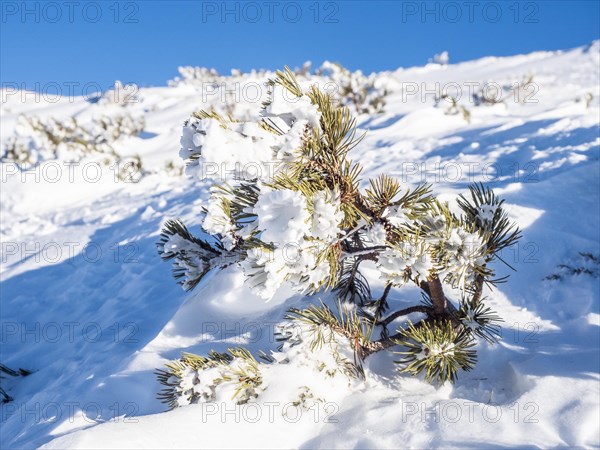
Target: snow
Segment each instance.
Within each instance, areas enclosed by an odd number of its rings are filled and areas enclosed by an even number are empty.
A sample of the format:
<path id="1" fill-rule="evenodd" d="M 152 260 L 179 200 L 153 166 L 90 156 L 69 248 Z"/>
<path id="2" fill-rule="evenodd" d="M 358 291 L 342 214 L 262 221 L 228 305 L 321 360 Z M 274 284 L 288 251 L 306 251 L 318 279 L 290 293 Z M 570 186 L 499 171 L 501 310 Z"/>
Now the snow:
<path id="1" fill-rule="evenodd" d="M 305 197 L 299 192 L 288 189 L 277 190 L 263 186 L 261 189 L 261 195 L 252 211 L 257 215 L 257 227 L 261 232 L 261 240 L 266 243 L 300 243 L 303 239 L 304 235 L 308 234 L 309 226 L 308 222 L 309 218 Z"/>
<path id="2" fill-rule="evenodd" d="M 220 130 L 218 142 L 201 142 L 202 120 L 190 121 L 182 139 L 182 124 L 198 109 L 212 106 L 227 114 L 219 93 L 232 87 L 224 86 L 207 98 L 196 83 L 221 82 L 214 72 L 185 67 L 169 87 L 138 88 L 133 102 L 63 98 L 55 102 L 33 101 L 33 95 L 3 94 L 1 133 L 3 146 L 16 133 L 20 113 L 65 120 L 73 116 L 87 125 L 92 119 L 126 112 L 145 121 L 144 133 L 111 143 L 120 156 L 140 155 L 147 173 L 136 182 L 118 180 L 113 169 L 90 156 L 70 167 L 65 159 L 49 160 L 23 173 L 8 163 L 1 163 L 1 251 L 2 364 L 35 372 L 27 377 L 2 379 L 2 385 L 15 400 L 2 406 L 1 448 L 331 448 L 598 447 L 600 440 L 600 363 L 598 266 L 579 253 L 600 254 L 600 170 L 599 155 L 600 41 L 583 48 L 510 57 L 490 57 L 463 63 L 404 68 L 369 79 L 388 86 L 384 113 L 358 115 L 359 131 L 369 131 L 350 156 L 363 165 L 362 179 L 385 172 L 409 186 L 430 181 L 437 196 L 452 203 L 471 181 L 483 181 L 507 200 L 503 207 L 524 231 L 518 247 L 504 250 L 503 259 L 517 270 L 497 266 L 498 276 L 511 275 L 507 283 L 484 293 L 503 320 L 502 341 L 496 345 L 480 344 L 476 369 L 459 375 L 458 383 L 435 388 L 421 380 L 395 373 L 393 354 L 376 354 L 365 361 L 366 381 L 352 384 L 317 373 L 310 364 L 276 364 L 268 373 L 268 387 L 258 402 L 235 406 L 232 402 L 193 404 L 170 411 L 155 398 L 160 387 L 153 372 L 185 351 L 201 354 L 243 344 L 254 353 L 279 349 L 272 335 L 288 308 L 307 306 L 307 298 L 288 289 L 277 289 L 268 303 L 244 284 L 241 269 L 235 266 L 210 275 L 191 293 L 182 292 L 156 251 L 161 225 L 168 218 L 180 218 L 199 234 L 203 207 L 209 207 L 216 228 L 220 212 L 210 202 L 210 180 L 200 181 L 177 174 L 184 164 L 178 156 L 180 138 L 185 158 L 202 148 L 216 166 L 240 158 L 249 163 L 290 158 L 305 124 L 317 121 L 319 111 L 304 115 L 306 99 L 275 98 L 268 113 L 294 116 L 296 123 L 281 123 L 285 136 L 265 143 L 269 133 L 243 126 Z M 268 240 L 283 239 L 302 241 L 302 233 L 313 232 L 325 241 L 337 237 L 336 193 L 324 193 L 315 200 L 315 217 L 298 217 L 293 196 L 279 190 L 281 209 L 259 209 L 259 224 L 270 220 Z M 494 82 L 503 87 L 530 77 L 538 88 L 531 102 L 515 102 L 512 91 L 503 90 L 504 104 L 474 106 L 469 100 L 468 83 Z M 458 103 L 470 111 L 470 121 L 435 106 L 434 91 L 455 82 L 463 89 Z M 308 250 L 291 262 L 270 258 L 274 275 L 284 264 L 291 273 L 313 263 Z M 306 410 L 288 406 L 302 394 L 303 384 L 325 399 Z M 256 72 L 248 75 L 233 74 L 227 83 L 263 83 L 268 74 Z M 420 298 L 416 288 L 393 292 L 390 300 L 398 305 Z M 256 117 L 262 100 L 240 102 L 235 111 L 246 117 Z M 385 215 L 400 224 L 407 220 L 400 207 Z M 467 258 L 456 263 L 472 265 L 477 256 L 467 244 Z M 589 268 L 589 273 L 573 274 L 559 265 Z M 368 278 L 375 294 L 383 289 L 383 280 Z M 396 275 L 407 263 L 390 261 L 390 272 Z M 382 234 L 375 225 L 369 231 L 372 241 L 382 241 Z M 316 271 L 309 285 L 325 278 L 327 270 Z M 495 211 L 481 208 L 480 219 L 489 220 Z M 419 275 L 428 272 L 428 261 L 419 261 Z M 456 245 L 477 239 L 460 235 Z M 583 99 L 592 94 L 589 107 Z"/>

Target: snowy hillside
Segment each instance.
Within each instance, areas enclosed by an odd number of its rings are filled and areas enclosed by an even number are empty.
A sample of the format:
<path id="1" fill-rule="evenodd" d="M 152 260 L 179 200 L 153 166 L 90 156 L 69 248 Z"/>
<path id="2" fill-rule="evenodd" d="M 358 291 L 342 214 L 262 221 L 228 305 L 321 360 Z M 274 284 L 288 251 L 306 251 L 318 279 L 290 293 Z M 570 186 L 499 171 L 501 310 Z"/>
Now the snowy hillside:
<path id="1" fill-rule="evenodd" d="M 517 271 L 498 265 L 498 275 L 511 277 L 487 296 L 504 321 L 499 345 L 480 344 L 478 364 L 473 371 L 462 373 L 455 385 L 434 386 L 395 371 L 393 354 L 378 355 L 365 362 L 366 380 L 340 383 L 294 366 L 282 366 L 259 401 L 238 406 L 231 402 L 189 405 L 170 411 L 156 397 L 161 387 L 154 372 L 186 351 L 203 355 L 241 344 L 254 353 L 278 348 L 272 333 L 289 308 L 307 304 L 307 298 L 280 289 L 268 303 L 249 289 L 236 265 L 208 276 L 192 292 L 185 292 L 173 280 L 170 264 L 162 262 L 155 247 L 164 221 L 180 217 L 193 229 L 200 225 L 202 207 L 207 205 L 210 184 L 186 177 L 178 154 L 183 122 L 196 110 L 213 108 L 240 117 L 257 117 L 266 92 L 262 84 L 273 74 L 260 72 L 227 76 L 187 68 L 166 87 L 118 89 L 92 101 L 82 97 L 38 98 L 32 93 L 2 91 L 1 120 L 2 148 L 29 148 L 35 154 L 28 170 L 20 171 L 12 161 L 1 162 L 1 364 L 33 372 L 25 377 L 3 377 L 1 385 L 13 400 L 2 405 L 1 448 L 393 448 L 598 447 L 600 443 L 600 41 L 582 48 L 501 58 L 493 57 L 452 65 L 432 64 L 359 78 L 386 101 L 363 110 L 354 104 L 360 130 L 368 133 L 350 155 L 364 166 L 362 179 L 388 172 L 410 187 L 428 181 L 439 198 L 452 202 L 475 180 L 488 184 L 507 201 L 505 207 L 524 233 L 517 246 L 503 251 L 503 259 Z M 102 132 L 113 136 L 99 145 L 107 152 L 83 152 L 75 162 L 64 149 L 44 154 L 53 139 L 32 135 L 31 117 L 65 122 L 74 116 L 83 130 L 92 130 L 103 116 L 108 118 Z M 289 387 L 289 379 L 300 379 L 325 398 L 308 409 L 289 408 L 297 396 Z M 326 74 L 301 75 L 304 83 L 318 82 L 326 89 L 340 85 L 342 78 Z M 376 278 L 369 280 L 374 292 L 381 292 L 384 284 Z M 401 304 L 407 291 L 397 291 L 391 299 Z M 499 89 L 482 97 L 481 88 L 486 84 Z"/>

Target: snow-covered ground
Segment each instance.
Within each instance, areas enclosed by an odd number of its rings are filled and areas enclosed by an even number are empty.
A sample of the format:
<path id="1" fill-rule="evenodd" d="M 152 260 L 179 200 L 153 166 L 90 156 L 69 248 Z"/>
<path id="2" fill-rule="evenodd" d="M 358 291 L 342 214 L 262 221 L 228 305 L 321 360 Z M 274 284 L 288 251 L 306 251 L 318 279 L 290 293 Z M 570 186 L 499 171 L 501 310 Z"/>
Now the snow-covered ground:
<path id="1" fill-rule="evenodd" d="M 191 405 L 168 412 L 155 395 L 161 388 L 153 372 L 185 351 L 201 354 L 241 344 L 253 351 L 277 348 L 271 333 L 289 307 L 307 303 L 304 298 L 281 292 L 268 304 L 248 290 L 238 269 L 231 267 L 204 280 L 192 293 L 185 293 L 173 282 L 169 265 L 160 261 L 155 246 L 164 219 L 180 217 L 194 228 L 200 223 L 209 185 L 165 169 L 169 160 L 182 167 L 178 154 L 182 122 L 192 113 L 220 99 L 203 97 L 198 86 L 187 84 L 139 89 L 136 102 L 123 106 L 104 101 L 92 103 L 83 98 L 39 99 L 21 92 L 3 92 L 1 131 L 3 144 L 13 135 L 19 114 L 65 119 L 74 116 L 82 120 L 124 112 L 146 119 L 141 136 L 121 139 L 114 146 L 121 155 L 140 155 L 146 174 L 135 183 L 115 179 L 115 168 L 84 159 L 76 167 L 58 159 L 19 173 L 11 163 L 2 163 L 1 363 L 34 372 L 26 377 L 2 379 L 2 385 L 15 400 L 2 406 L 1 448 L 276 448 L 367 448 L 598 447 L 600 443 L 600 327 L 599 300 L 600 210 L 600 105 L 600 42 L 582 48 L 502 58 L 490 57 L 454 65 L 430 64 L 380 75 L 390 89 L 384 113 L 358 116 L 359 127 L 369 133 L 351 155 L 364 166 L 364 179 L 386 171 L 411 186 L 427 180 L 442 199 L 451 200 L 473 180 L 488 183 L 507 200 L 507 208 L 524 232 L 519 245 L 502 255 L 517 271 L 498 268 L 511 278 L 490 294 L 490 303 L 504 319 L 503 340 L 495 346 L 482 345 L 476 370 L 460 374 L 458 383 L 439 388 L 394 372 L 393 355 L 378 355 L 367 361 L 367 380 L 350 385 L 322 385 L 327 401 L 310 410 L 289 409 L 286 379 L 301 375 L 285 370 L 261 402 L 235 407 L 231 404 Z M 469 86 L 476 91 L 485 81 L 508 87 L 532 77 L 534 81 L 518 94 L 527 101 L 515 102 L 515 92 L 504 90 L 502 104 L 476 106 L 469 100 Z M 471 119 L 448 113 L 449 104 L 435 105 L 434 92 L 444 88 L 455 97 L 458 85 L 463 94 L 457 105 L 467 107 Z M 261 104 L 242 94 L 237 112 L 256 114 Z M 326 383 L 316 375 L 305 383 Z M 577 275 L 560 264 L 581 269 Z M 373 279 L 374 290 L 383 288 Z"/>

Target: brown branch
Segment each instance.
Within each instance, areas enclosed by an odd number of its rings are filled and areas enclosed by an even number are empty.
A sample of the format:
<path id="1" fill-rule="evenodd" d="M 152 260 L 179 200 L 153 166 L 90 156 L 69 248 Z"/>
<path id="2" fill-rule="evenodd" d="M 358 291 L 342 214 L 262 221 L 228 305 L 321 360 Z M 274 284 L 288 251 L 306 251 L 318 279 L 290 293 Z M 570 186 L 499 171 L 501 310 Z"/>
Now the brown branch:
<path id="1" fill-rule="evenodd" d="M 401 330 L 393 335 L 369 343 L 363 346 L 359 349 L 357 351 L 361 358 L 364 359 L 370 355 L 389 348 L 396 345 L 396 341 L 403 337 L 404 330 Z M 446 310 L 441 316 L 450 320 L 458 326 L 462 326 L 457 316 L 458 311 L 454 305 L 444 297 L 444 303 L 446 306 Z M 419 305 L 407 308 L 404 310 L 394 313 L 385 320 L 397 315 L 398 318 L 402 312 L 420 312 L 431 313 L 432 309 L 422 305 Z M 413 326 L 416 328 L 422 326 L 424 322 L 434 320 L 435 318 L 431 316 L 418 322 Z M 390 322 L 395 319 L 391 318 Z"/>
<path id="2" fill-rule="evenodd" d="M 385 250 L 389 247 L 385 246 L 379 246 L 367 247 L 355 249 L 344 249 L 340 259 L 344 259 L 350 257 L 358 257 L 362 260 L 366 260 L 377 261 L 377 257 L 380 252 Z"/>
<path id="3" fill-rule="evenodd" d="M 430 292 L 430 296 L 433 304 L 434 314 L 438 316 L 442 316 L 447 313 L 448 305 L 447 299 L 446 299 L 441 282 L 437 276 L 430 276 L 428 279 L 428 284 Z"/>
<path id="4" fill-rule="evenodd" d="M 377 245 L 379 246 L 366 247 L 355 249 L 350 248 L 345 250 L 344 249 L 344 253 L 349 256 L 357 256 L 369 255 L 372 253 L 377 253 L 385 250 L 389 248 L 387 245 Z"/>
<path id="5" fill-rule="evenodd" d="M 395 334 L 386 338 L 382 338 L 376 341 L 370 342 L 366 345 L 362 346 L 359 350 L 359 355 L 363 360 L 370 355 L 386 349 L 395 345 L 396 345 L 396 341 L 402 337 L 404 330 L 402 330 Z M 416 328 L 422 326 L 423 322 L 429 319 L 425 319 L 418 322 L 413 326 Z"/>
<path id="6" fill-rule="evenodd" d="M 417 305 L 394 312 L 384 319 L 375 324 L 385 326 L 397 318 L 415 312 L 422 312 L 430 316 L 418 322 L 414 326 L 418 328 L 426 322 L 443 318 L 450 320 L 458 327 L 462 326 L 458 314 L 458 310 L 445 296 L 441 282 L 437 276 L 429 277 L 427 282 L 423 281 L 419 284 L 420 288 L 432 299 L 433 308 L 423 305 Z M 362 360 L 374 353 L 385 350 L 395 345 L 398 340 L 402 338 L 405 331 L 401 330 L 392 336 L 382 337 L 381 339 L 364 344 L 360 344 L 359 339 L 355 336 L 350 335 L 344 328 L 337 330 L 342 334 L 346 336 L 352 342 L 357 356 Z M 474 298 L 478 303 L 481 299 L 484 281 L 483 275 L 478 275 L 475 281 L 475 287 Z M 385 299 L 389 293 L 391 285 L 387 285 L 380 301 Z"/>
<path id="7" fill-rule="evenodd" d="M 480 274 L 478 274 L 475 280 L 475 290 L 473 295 L 473 299 L 475 303 L 475 304 L 479 304 L 481 300 L 483 292 L 484 280 L 485 282 L 484 276 Z"/>
<path id="8" fill-rule="evenodd" d="M 433 310 L 429 307 L 424 305 L 418 305 L 410 307 L 395 312 L 391 314 L 387 317 L 376 324 L 379 325 L 386 326 L 397 318 L 403 316 L 410 314 L 414 312 L 421 312 L 427 314 L 431 314 Z"/>
<path id="9" fill-rule="evenodd" d="M 394 335 L 382 338 L 376 341 L 369 342 L 363 345 L 360 342 L 357 336 L 352 335 L 342 327 L 336 327 L 336 331 L 346 336 L 353 345 L 356 355 L 362 360 L 366 359 L 370 355 L 387 349 L 397 344 L 397 341 L 403 337 L 405 330 L 401 330 Z M 457 324 L 457 326 L 461 326 L 459 319 L 457 317 L 457 309 L 449 302 L 445 299 L 447 306 L 447 311 L 442 315 Z M 406 311 L 415 312 L 420 312 L 431 313 L 432 309 L 421 305 L 417 305 L 398 312 L 394 313 L 390 317 L 394 316 L 398 314 L 398 318 L 403 312 L 410 313 Z M 434 320 L 435 318 L 431 316 L 418 322 L 414 325 L 415 329 L 421 327 L 425 322 Z"/>

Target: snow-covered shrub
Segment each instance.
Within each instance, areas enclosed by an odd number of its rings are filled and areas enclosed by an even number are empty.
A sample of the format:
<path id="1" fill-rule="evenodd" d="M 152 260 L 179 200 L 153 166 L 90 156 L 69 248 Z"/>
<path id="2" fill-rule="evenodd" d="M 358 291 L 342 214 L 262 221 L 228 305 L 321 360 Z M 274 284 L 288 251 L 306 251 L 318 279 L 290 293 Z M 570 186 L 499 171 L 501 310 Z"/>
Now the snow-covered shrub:
<path id="1" fill-rule="evenodd" d="M 238 70 L 232 70 L 230 75 L 221 75 L 214 69 L 209 69 L 202 67 L 185 66 L 177 68 L 181 76 L 169 81 L 168 86 L 192 89 L 198 92 L 202 109 L 213 111 L 221 115 L 241 118 L 248 120 L 253 118 L 251 114 L 257 110 L 256 106 L 265 101 L 267 92 L 264 88 L 264 84 L 273 73 L 262 70 L 258 71 L 254 70 L 248 73 L 243 73 Z"/>
<path id="2" fill-rule="evenodd" d="M 35 116 L 27 117 L 23 115 L 19 117 L 15 135 L 7 140 L 2 156 L 0 160 L 17 163 L 20 167 L 25 168 L 45 161 L 59 158 L 68 161 L 79 161 L 86 156 L 96 154 L 102 156 L 105 163 L 110 164 L 123 162 L 123 158 L 116 152 L 113 145 L 122 138 L 138 135 L 144 128 L 144 118 L 135 118 L 128 114 L 113 116 L 104 116 L 84 124 L 79 123 L 77 119 L 59 120 L 51 117 L 43 119 Z"/>
<path id="3" fill-rule="evenodd" d="M 139 102 L 138 92 L 139 88 L 137 85 L 132 83 L 124 85 L 119 81 L 116 81 L 113 88 L 104 92 L 98 100 L 98 103 L 103 104 L 112 104 L 126 107 Z"/>
<path id="4" fill-rule="evenodd" d="M 200 84 L 210 82 L 218 83 L 220 79 L 220 75 L 216 69 L 212 68 L 211 69 L 202 67 L 188 66 L 182 66 L 178 67 L 179 76 L 168 82 L 168 85 L 174 87 L 182 85 L 189 85 Z"/>
<path id="5" fill-rule="evenodd" d="M 509 94 L 509 90 L 492 84 L 483 83 L 481 88 L 472 94 L 472 102 L 474 106 L 491 106 L 501 104 L 505 104 L 505 99 L 508 92 Z"/>
<path id="6" fill-rule="evenodd" d="M 482 83 L 480 88 L 472 94 L 472 102 L 474 106 L 493 106 L 501 104 L 506 107 L 508 102 L 524 104 L 531 102 L 536 102 L 535 97 L 537 90 L 533 75 L 525 75 L 520 82 L 505 83 L 501 85 L 495 82 L 486 82 Z"/>
<path id="7" fill-rule="evenodd" d="M 328 291 L 337 298 L 337 313 L 324 304 L 291 311 L 296 321 L 312 328 L 310 349 L 318 348 L 325 340 L 322 335 L 335 336 L 336 349 L 326 346 L 331 356 L 346 351 L 354 353 L 353 374 L 361 374 L 361 362 L 372 353 L 398 346 L 404 356 L 399 362 L 400 370 L 414 374 L 424 373 L 427 380 L 439 383 L 454 380 L 459 369 L 469 370 L 476 362 L 475 342 L 477 338 L 495 341 L 498 317 L 484 304 L 483 287 L 497 282 L 491 264 L 501 250 L 515 243 L 520 234 L 503 209 L 503 201 L 482 185 L 471 185 L 469 196 L 457 199 L 461 215 L 451 212 L 449 205 L 435 198 L 426 184 L 410 190 L 385 174 L 370 180 L 370 188 L 360 189 L 361 166 L 350 159 L 350 151 L 360 142 L 351 112 L 314 86 L 304 91 L 289 68 L 270 83 L 272 98 L 263 106 L 260 121 L 243 122 L 204 112 L 196 113 L 184 124 L 180 154 L 187 162 L 188 175 L 207 178 L 203 165 L 237 164 L 233 180 L 223 180 L 218 173 L 209 172 L 216 182 L 205 210 L 202 237 L 193 236 L 181 221 L 167 220 L 158 248 L 163 258 L 174 261 L 175 276 L 186 291 L 195 287 L 208 272 L 232 266 L 244 272 L 248 285 L 267 301 L 284 285 L 306 295 Z M 421 288 L 425 302 L 390 313 L 387 299 L 391 289 L 411 284 Z M 374 297 L 359 265 L 366 261 L 373 262 L 386 286 L 382 296 Z M 160 380 L 170 389 L 182 379 L 178 367 L 195 369 L 184 358 L 166 371 Z M 457 307 L 444 293 L 444 283 L 462 292 Z M 266 170 L 250 173 L 241 169 L 248 163 Z M 409 314 L 417 312 L 424 316 L 414 324 L 406 320 Z M 399 318 L 405 320 L 391 335 L 387 329 Z M 177 392 L 170 390 L 167 396 L 172 405 L 177 404 Z M 192 386 L 187 381 L 181 391 L 187 395 Z"/>
<path id="8" fill-rule="evenodd" d="M 432 63 L 442 65 L 448 65 L 449 61 L 449 55 L 447 51 L 443 51 L 443 52 L 439 54 L 435 54 L 434 57 L 429 60 L 429 63 Z"/>
<path id="9" fill-rule="evenodd" d="M 339 64 L 326 61 L 317 72 L 318 75 L 326 77 L 333 82 L 336 88 L 336 97 L 342 104 L 349 107 L 354 113 L 365 113 L 370 114 L 383 112 L 385 105 L 385 98 L 388 93 L 388 88 L 383 78 L 374 73 L 368 76 L 364 75 L 360 70 L 352 72 L 346 68 Z"/>
<path id="10" fill-rule="evenodd" d="M 470 123 L 471 117 L 470 111 L 465 107 L 463 105 L 459 105 L 457 99 L 454 97 L 444 94 L 436 98 L 435 103 L 436 107 L 446 106 L 444 109 L 444 114 L 449 115 L 456 115 L 461 114 L 464 120 L 468 123 Z"/>
<path id="11" fill-rule="evenodd" d="M 174 161 L 170 159 L 166 161 L 164 167 L 160 170 L 164 173 L 169 176 L 176 177 L 185 175 L 184 174 L 184 166 L 183 164 L 179 164 Z"/>
<path id="12" fill-rule="evenodd" d="M 192 87 L 201 93 L 203 109 L 213 111 L 224 116 L 230 116 L 247 120 L 253 118 L 248 107 L 255 111 L 255 106 L 268 100 L 266 90 L 262 89 L 265 81 L 276 76 L 274 72 L 262 70 L 245 73 L 233 69 L 230 75 L 222 75 L 213 69 L 187 66 L 178 68 L 180 76 L 168 82 L 171 87 Z M 301 86 L 308 86 L 315 83 L 330 93 L 335 100 L 348 107 L 355 113 L 382 113 L 385 105 L 385 98 L 391 89 L 388 81 L 385 75 L 374 73 L 368 76 L 359 71 L 352 72 L 339 64 L 326 62 L 312 75 L 310 62 L 306 62 L 302 67 L 294 71 L 296 78 Z"/>
<path id="13" fill-rule="evenodd" d="M 590 92 L 586 92 L 583 96 L 577 97 L 575 98 L 575 102 L 578 103 L 582 102 L 586 105 L 585 106 L 588 110 L 591 105 L 594 98 L 593 94 Z"/>
<path id="14" fill-rule="evenodd" d="M 137 154 L 132 156 L 119 157 L 118 162 L 116 176 L 117 174 L 118 179 L 125 182 L 134 183 L 138 182 L 143 176 L 147 175 L 151 172 L 145 169 L 140 155 Z"/>
<path id="15" fill-rule="evenodd" d="M 512 94 L 513 100 L 515 103 L 526 104 L 531 102 L 536 103 L 535 95 L 537 91 L 537 87 L 534 82 L 534 75 L 530 74 L 523 76 L 522 81 L 514 84 L 510 86 L 504 86 L 504 89 L 510 91 Z"/>

